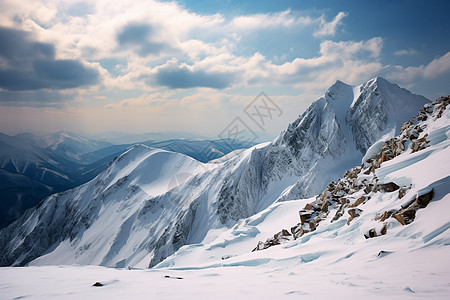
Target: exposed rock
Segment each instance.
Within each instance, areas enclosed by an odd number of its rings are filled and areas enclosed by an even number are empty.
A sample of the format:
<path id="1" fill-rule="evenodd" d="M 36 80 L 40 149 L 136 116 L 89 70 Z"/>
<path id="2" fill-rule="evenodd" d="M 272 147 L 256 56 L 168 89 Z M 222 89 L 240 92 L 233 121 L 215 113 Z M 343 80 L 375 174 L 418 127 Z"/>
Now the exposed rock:
<path id="1" fill-rule="evenodd" d="M 301 210 L 299 211 L 300 221 L 301 225 L 305 224 L 311 217 L 314 212 L 315 211 L 309 210 Z"/>
<path id="2" fill-rule="evenodd" d="M 255 251 L 259 251 L 265 249 L 265 243 L 261 241 L 259 241 L 257 245 L 252 251 L 253 252 Z"/>
<path id="3" fill-rule="evenodd" d="M 431 191 L 418 197 L 416 201 L 417 201 L 417 203 L 420 207 L 421 208 L 425 208 L 429 203 L 433 197 L 434 196 L 434 192 L 432 189 Z"/>
<path id="4" fill-rule="evenodd" d="M 349 206 L 351 208 L 356 207 L 363 203 L 366 199 L 366 197 L 365 196 L 361 196 L 361 197 L 357 199 L 354 203 Z"/>
<path id="5" fill-rule="evenodd" d="M 387 232 L 387 223 L 384 223 L 382 228 L 380 232 L 382 234 L 380 235 L 385 235 Z"/>
<path id="6" fill-rule="evenodd" d="M 406 187 L 401 187 L 399 190 L 398 198 L 401 199 L 405 196 L 407 190 L 410 189 L 410 186 Z"/>
<path id="7" fill-rule="evenodd" d="M 373 228 L 369 230 L 368 234 L 364 234 L 364 237 L 367 239 L 377 237 L 377 234 L 375 228 Z"/>
<path id="8" fill-rule="evenodd" d="M 373 185 L 374 184 L 369 184 L 365 186 L 364 191 L 366 194 L 369 194 L 371 191 L 372 193 Z"/>
<path id="9" fill-rule="evenodd" d="M 383 222 L 387 219 L 392 216 L 393 212 L 391 211 L 384 211 L 382 215 L 377 217 L 376 215 L 375 220 L 380 220 L 378 221 Z"/>
<path id="10" fill-rule="evenodd" d="M 258 244 L 252 251 L 257 251 L 261 250 L 266 249 L 272 246 L 281 244 L 281 242 L 291 240 L 292 234 L 287 231 L 286 229 L 282 229 L 281 231 L 277 233 L 271 238 L 269 238 L 264 242 L 259 241 Z"/>
<path id="11" fill-rule="evenodd" d="M 390 183 L 382 184 L 378 185 L 380 190 L 384 192 L 392 192 L 398 190 L 400 187 L 396 184 L 393 182 L 388 182 Z"/>
<path id="12" fill-rule="evenodd" d="M 102 287 L 104 285 L 99 282 L 95 282 L 92 286 L 98 287 Z"/>
<path id="13" fill-rule="evenodd" d="M 351 221 L 355 218 L 360 216 L 360 213 L 363 211 L 357 208 L 351 208 L 353 209 L 349 209 L 348 212 L 350 216 L 348 219 L 347 224 L 348 225 L 349 225 Z"/>
<path id="14" fill-rule="evenodd" d="M 382 250 L 378 253 L 377 258 L 379 258 L 384 257 L 392 253 L 393 252 L 389 251 Z"/>
<path id="15" fill-rule="evenodd" d="M 310 229 L 311 232 L 316 230 L 316 223 L 314 221 L 310 221 L 309 223 Z"/>
<path id="16" fill-rule="evenodd" d="M 412 223 L 414 221 L 416 213 L 416 210 L 411 208 L 410 209 L 406 209 L 394 214 L 394 217 L 400 224 L 405 225 Z"/>
<path id="17" fill-rule="evenodd" d="M 362 211 L 362 210 L 355 208 L 357 209 L 353 208 L 355 209 L 349 209 L 348 212 L 351 217 L 354 218 L 358 217 Z"/>
<path id="18" fill-rule="evenodd" d="M 394 214 L 394 218 L 400 223 L 403 225 L 405 225 L 409 224 L 414 221 L 416 215 L 416 211 L 418 210 L 426 207 L 434 196 L 434 191 L 432 190 L 429 192 L 419 196 L 413 201 L 403 208 L 399 210 Z"/>
<path id="19" fill-rule="evenodd" d="M 184 278 L 176 276 L 173 276 L 165 275 L 164 278 L 175 279 L 184 279 Z"/>

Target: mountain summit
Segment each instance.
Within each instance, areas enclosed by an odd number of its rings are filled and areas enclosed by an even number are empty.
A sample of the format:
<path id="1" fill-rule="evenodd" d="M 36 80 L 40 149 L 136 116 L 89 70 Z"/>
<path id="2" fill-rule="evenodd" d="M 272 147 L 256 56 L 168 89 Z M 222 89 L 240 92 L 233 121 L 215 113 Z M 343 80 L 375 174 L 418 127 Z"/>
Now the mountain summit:
<path id="1" fill-rule="evenodd" d="M 242 152 L 227 161 L 204 164 L 186 156 L 143 146 L 135 146 L 117 158 L 99 175 L 91 181 L 72 190 L 50 196 L 35 209 L 27 212 L 23 217 L 0 232 L 0 265 L 49 264 L 92 264 L 115 267 L 134 266 L 143 267 L 154 266 L 186 244 L 199 243 L 210 238 L 215 229 L 234 226 L 237 221 L 262 211 L 274 202 L 314 195 L 323 190 L 330 181 L 338 178 L 348 169 L 360 163 L 364 154 L 371 144 L 383 137 L 392 136 L 400 131 L 400 125 L 411 117 L 429 100 L 421 96 L 415 95 L 381 78 L 375 78 L 359 86 L 352 86 L 338 81 L 272 142 L 258 145 Z"/>
<path id="2" fill-rule="evenodd" d="M 384 136 L 385 138 L 392 137 L 399 132 L 402 123 L 406 121 L 418 111 L 429 100 L 422 96 L 416 95 L 380 77 L 378 77 L 358 86 L 352 86 L 339 81 L 333 84 L 324 95 L 315 102 L 272 143 L 280 148 L 287 146 L 289 152 L 297 161 L 296 166 L 302 168 L 299 178 L 295 185 L 284 192 L 280 199 L 286 200 L 309 197 L 321 192 L 327 183 L 338 178 L 348 169 L 358 164 L 369 147 L 375 142 Z"/>

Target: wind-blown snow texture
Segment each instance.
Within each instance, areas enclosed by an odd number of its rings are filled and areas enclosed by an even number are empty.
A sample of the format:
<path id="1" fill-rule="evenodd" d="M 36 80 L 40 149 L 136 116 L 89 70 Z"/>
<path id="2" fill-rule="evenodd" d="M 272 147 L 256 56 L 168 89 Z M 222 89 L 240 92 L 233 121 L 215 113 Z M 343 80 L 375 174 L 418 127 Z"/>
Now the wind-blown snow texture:
<path id="1" fill-rule="evenodd" d="M 382 136 L 393 133 L 405 121 L 417 112 L 428 100 L 421 96 L 414 95 L 379 77 L 356 88 L 338 81 L 304 113 L 272 142 L 253 147 L 224 162 L 204 164 L 183 155 L 152 149 L 145 146 L 136 146 L 114 160 L 106 170 L 89 183 L 69 191 L 51 196 L 41 205 L 1 232 L 0 243 L 0 265 L 22 265 L 30 262 L 35 265 L 62 264 L 92 264 L 116 267 L 129 265 L 141 267 L 154 266 L 186 244 L 200 243 L 215 230 L 233 226 L 239 220 L 253 215 L 264 210 L 277 200 L 296 199 L 316 194 L 324 188 L 328 182 L 339 177 L 348 168 L 360 162 L 365 150 Z"/>
<path id="2" fill-rule="evenodd" d="M 298 211 L 317 198 L 278 202 L 251 217 L 240 220 L 232 227 L 211 230 L 203 242 L 184 246 L 166 260 L 149 270 L 110 269 L 92 266 L 8 268 L 0 268 L 1 293 L 4 298 L 62 299 L 121 299 L 125 298 L 142 299 L 154 298 L 159 299 L 228 299 L 232 298 L 279 299 L 326 299 L 448 299 L 450 295 L 450 263 L 448 259 L 450 240 L 449 206 L 450 200 L 450 171 L 447 162 L 450 152 L 450 96 L 436 105 L 427 104 L 417 118 L 405 125 L 401 135 L 376 145 L 365 159 L 363 165 L 353 169 L 337 184 L 351 183 L 355 193 L 344 196 L 352 203 L 362 193 L 368 194 L 368 198 L 358 204 L 359 215 L 347 224 L 347 216 L 336 219 L 332 216 L 338 210 L 329 205 L 330 214 L 321 221 L 315 231 L 307 233 L 294 240 L 286 240 L 279 245 L 262 251 L 250 252 L 258 240 L 262 240 L 279 230 L 299 222 Z M 397 210 L 432 190 L 433 196 L 428 204 L 417 211 L 413 222 L 404 226 L 394 218 L 378 221 L 379 212 Z M 388 188 L 361 191 L 358 186 L 375 177 L 380 185 L 390 182 L 406 188 L 393 191 Z M 370 228 L 380 226 L 383 222 L 387 222 L 387 232 L 383 235 L 368 239 L 364 238 Z M 146 155 L 144 149 L 135 149 L 144 156 L 133 161 L 137 166 L 159 152 Z M 103 287 L 91 287 L 97 280 Z M 357 168 L 365 171 L 356 174 Z M 382 153 L 378 158 L 374 153 Z M 32 263 L 39 264 L 39 259 Z"/>

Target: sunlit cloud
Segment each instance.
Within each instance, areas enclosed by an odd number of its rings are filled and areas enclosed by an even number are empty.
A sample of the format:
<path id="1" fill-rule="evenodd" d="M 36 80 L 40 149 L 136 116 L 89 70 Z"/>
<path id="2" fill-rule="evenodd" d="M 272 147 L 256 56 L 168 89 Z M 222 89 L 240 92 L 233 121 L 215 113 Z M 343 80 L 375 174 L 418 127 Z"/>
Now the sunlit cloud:
<path id="1" fill-rule="evenodd" d="M 320 21 L 320 25 L 318 29 L 314 31 L 314 36 L 318 37 L 333 36 L 335 35 L 338 27 L 341 23 L 342 19 L 348 16 L 348 13 L 344 12 L 339 12 L 334 18 L 331 22 L 326 22 L 325 18 L 322 16 Z"/>
<path id="2" fill-rule="evenodd" d="M 421 65 L 417 67 L 412 66 L 408 67 L 396 66 L 389 66 L 387 69 L 387 78 L 395 81 L 404 83 L 417 81 L 418 80 L 428 80 L 436 78 L 450 72 L 450 51 L 444 55 L 433 60 L 426 65 Z"/>
<path id="3" fill-rule="evenodd" d="M 275 13 L 259 14 L 250 15 L 242 16 L 238 16 L 232 19 L 229 26 L 233 29 L 238 30 L 260 30 L 272 27 L 287 27 L 298 26 L 302 27 L 305 26 L 310 25 L 318 21 L 320 19 L 314 19 L 309 16 L 296 16 L 292 14 L 290 9 L 284 11 Z"/>

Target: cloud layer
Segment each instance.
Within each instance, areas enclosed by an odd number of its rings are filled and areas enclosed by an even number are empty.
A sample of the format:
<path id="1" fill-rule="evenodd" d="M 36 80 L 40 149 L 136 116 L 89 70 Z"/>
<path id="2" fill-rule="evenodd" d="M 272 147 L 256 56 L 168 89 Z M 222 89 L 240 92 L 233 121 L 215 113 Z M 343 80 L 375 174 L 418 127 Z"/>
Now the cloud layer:
<path id="1" fill-rule="evenodd" d="M 55 47 L 49 43 L 44 43 L 35 41 L 30 33 L 23 31 L 4 27 L 0 27 L 0 39 L 2 43 L 0 50 L 0 88 L 9 91 L 23 91 L 45 89 L 53 89 L 58 90 L 62 89 L 75 88 L 90 85 L 96 85 L 99 81 L 99 75 L 96 69 L 85 66 L 80 60 L 70 59 L 55 59 Z"/>
<path id="2" fill-rule="evenodd" d="M 189 109 L 191 122 L 205 123 L 210 112 L 207 107 L 218 114 L 211 114 L 211 119 L 221 119 L 217 116 L 224 111 L 236 115 L 245 103 L 262 90 L 278 99 L 286 99 L 286 105 L 304 107 L 338 79 L 351 84 L 358 84 L 372 77 L 380 75 L 409 88 L 420 82 L 450 74 L 450 52 L 413 65 L 388 64 L 383 61 L 388 55 L 400 60 L 412 60 L 422 54 L 405 44 L 398 52 L 386 48 L 390 41 L 375 35 L 357 39 L 347 24 L 353 15 L 347 11 L 316 10 L 300 11 L 289 9 L 265 13 L 213 14 L 194 12 L 176 2 L 151 0 L 145 1 L 126 0 L 112 3 L 105 0 L 90 1 L 70 0 L 0 0 L 0 104 L 21 107 L 59 107 L 76 110 L 87 115 L 102 114 L 102 124 L 108 124 L 106 117 L 110 116 L 110 124 L 115 124 L 114 117 L 132 122 L 134 114 L 141 114 L 145 124 L 147 115 L 152 115 L 154 120 L 171 122 L 171 118 L 179 118 Z M 127 109 L 127 114 L 119 116 L 122 109 Z M 293 99 L 302 99 L 299 105 Z M 144 107 L 152 111 L 142 112 Z"/>

